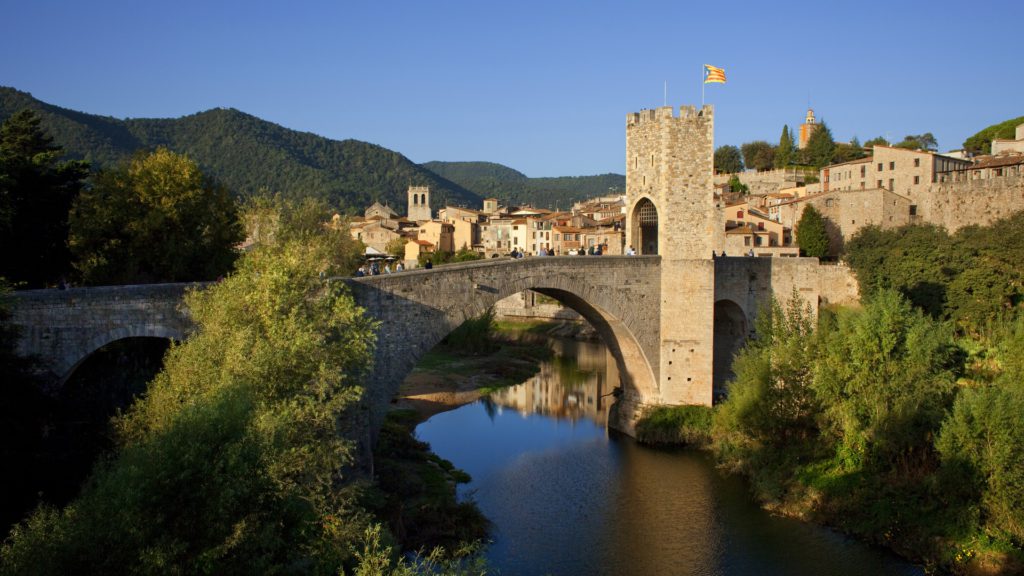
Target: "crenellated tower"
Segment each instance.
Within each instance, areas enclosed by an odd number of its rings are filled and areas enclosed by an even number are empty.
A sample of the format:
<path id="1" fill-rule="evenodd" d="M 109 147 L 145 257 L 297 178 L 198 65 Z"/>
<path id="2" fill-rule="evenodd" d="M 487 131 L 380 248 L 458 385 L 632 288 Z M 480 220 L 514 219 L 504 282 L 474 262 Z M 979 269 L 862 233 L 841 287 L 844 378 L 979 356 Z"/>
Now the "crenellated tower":
<path id="1" fill-rule="evenodd" d="M 714 293 L 715 286 L 713 253 L 720 253 L 724 244 L 724 224 L 722 212 L 716 208 L 713 183 L 713 106 L 707 105 L 699 110 L 693 106 L 682 106 L 676 116 L 670 106 L 628 114 L 626 123 L 627 197 L 626 243 L 642 255 L 658 255 L 661 259 L 661 338 L 660 357 L 648 359 L 659 380 L 661 402 L 676 404 L 712 404 L 712 360 Z"/>

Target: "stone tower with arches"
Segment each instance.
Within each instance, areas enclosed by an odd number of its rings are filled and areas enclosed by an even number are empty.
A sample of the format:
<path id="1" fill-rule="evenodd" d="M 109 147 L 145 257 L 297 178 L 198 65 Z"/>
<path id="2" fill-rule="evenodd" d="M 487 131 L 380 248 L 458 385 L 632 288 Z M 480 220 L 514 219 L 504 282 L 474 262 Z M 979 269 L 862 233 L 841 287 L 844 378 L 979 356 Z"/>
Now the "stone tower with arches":
<path id="1" fill-rule="evenodd" d="M 626 241 L 638 254 L 661 256 L 661 313 L 659 358 L 649 360 L 658 373 L 660 402 L 671 404 L 712 404 L 712 396 L 715 284 L 715 253 L 721 253 L 724 242 L 724 217 L 716 205 L 713 183 L 713 108 L 708 104 L 699 110 L 693 106 L 681 106 L 677 116 L 670 106 L 628 114 L 626 126 L 627 180 L 627 200 Z"/>
<path id="2" fill-rule="evenodd" d="M 423 186 L 410 186 L 407 193 L 408 199 L 408 207 L 407 214 L 410 221 L 420 222 L 432 220 L 432 212 L 430 206 L 430 192 L 429 187 Z"/>

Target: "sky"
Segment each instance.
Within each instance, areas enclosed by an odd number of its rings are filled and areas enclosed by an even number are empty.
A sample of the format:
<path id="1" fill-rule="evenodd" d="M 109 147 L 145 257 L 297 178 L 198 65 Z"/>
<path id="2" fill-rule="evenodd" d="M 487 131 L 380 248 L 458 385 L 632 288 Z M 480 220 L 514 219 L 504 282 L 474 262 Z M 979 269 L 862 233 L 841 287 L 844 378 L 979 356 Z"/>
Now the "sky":
<path id="1" fill-rule="evenodd" d="M 419 163 L 435 160 L 499 162 L 533 177 L 625 173 L 625 120 L 628 113 L 664 105 L 715 105 L 715 146 L 765 140 L 777 145 L 783 126 L 798 127 L 810 105 L 839 141 L 883 136 L 895 142 L 909 134 L 934 133 L 941 151 L 960 148 L 967 137 L 994 123 L 1024 115 L 1024 63 L 1019 35 L 1024 9 L 1021 0 L 842 2 L 687 1 L 555 0 L 389 0 L 279 1 L 0 0 L 0 85 L 17 88 L 56 106 L 119 118 L 171 118 L 219 107 L 237 109 L 286 127 L 340 140 L 351 138 L 385 146 Z M 724 67 L 728 83 L 702 86 L 702 64 Z"/>

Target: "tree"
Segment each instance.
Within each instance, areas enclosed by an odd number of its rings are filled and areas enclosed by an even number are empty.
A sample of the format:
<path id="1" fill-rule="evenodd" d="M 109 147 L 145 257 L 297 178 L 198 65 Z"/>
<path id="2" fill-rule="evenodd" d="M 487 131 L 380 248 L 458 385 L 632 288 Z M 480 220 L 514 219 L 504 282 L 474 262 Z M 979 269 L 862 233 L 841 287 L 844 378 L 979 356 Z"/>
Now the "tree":
<path id="1" fill-rule="evenodd" d="M 731 192 L 742 194 L 746 194 L 749 192 L 749 188 L 747 185 L 743 184 L 737 174 L 733 174 L 728 182 L 729 187 Z"/>
<path id="2" fill-rule="evenodd" d="M 937 150 L 937 139 L 929 132 L 921 135 L 909 135 L 905 136 L 902 142 L 896 144 L 895 147 L 913 150 Z"/>
<path id="3" fill-rule="evenodd" d="M 987 154 L 991 153 L 991 143 L 993 139 L 1011 139 L 1015 137 L 1015 128 L 1024 122 L 1024 116 L 1021 117 L 1010 119 L 1000 123 L 989 126 L 968 138 L 964 141 L 963 146 L 966 151 L 972 154 Z"/>
<path id="4" fill-rule="evenodd" d="M 777 168 L 784 168 L 793 162 L 795 147 L 792 134 L 789 130 L 788 125 L 784 125 L 782 133 L 780 137 L 779 145 L 775 149 L 774 166 Z"/>
<path id="5" fill-rule="evenodd" d="M 235 247 L 243 238 L 243 230 L 239 220 L 237 206 L 225 188 L 204 175 L 192 160 L 162 147 L 150 154 L 138 154 L 128 163 L 97 175 L 92 189 L 81 194 L 71 212 L 70 246 L 75 259 L 74 264 L 86 284 L 117 284 L 174 281 L 211 280 L 229 272 L 236 257 Z"/>
<path id="6" fill-rule="evenodd" d="M 717 148 L 714 153 L 714 171 L 717 173 L 737 173 L 743 171 L 743 162 L 740 150 L 736 146 L 728 145 L 724 145 Z"/>
<path id="7" fill-rule="evenodd" d="M 819 169 L 831 163 L 832 163 L 835 150 L 835 143 L 831 131 L 823 120 L 812 132 L 803 151 L 807 163 Z"/>
<path id="8" fill-rule="evenodd" d="M 866 156 L 866 154 L 855 137 L 850 143 L 837 143 L 833 156 L 834 163 L 841 163 L 862 158 Z"/>
<path id="9" fill-rule="evenodd" d="M 774 165 L 775 148 L 767 142 L 763 141 L 753 141 L 742 145 L 741 150 L 745 166 L 749 168 L 753 168 L 758 171 L 764 171 L 771 170 Z"/>
<path id="10" fill-rule="evenodd" d="M 88 163 L 73 161 L 57 161 L 63 152 L 40 127 L 41 118 L 30 110 L 22 110 L 10 117 L 0 128 L 0 244 L 6 248 L 0 257 L 0 276 L 33 287 L 42 287 L 49 283 L 55 283 L 71 272 L 70 257 L 67 245 L 68 231 L 68 215 L 72 202 L 82 189 L 88 172 Z"/>
<path id="11" fill-rule="evenodd" d="M 324 283 L 319 276 L 341 274 L 336 253 L 348 231 L 325 228 L 319 223 L 312 228 L 283 226 L 275 238 L 257 245 L 240 260 L 237 272 L 215 285 L 188 294 L 185 301 L 199 329 L 186 342 L 170 349 L 163 370 L 129 411 L 114 422 L 119 444 L 116 456 L 97 468 L 77 499 L 63 509 L 42 508 L 13 532 L 0 553 L 0 572 L 52 574 L 81 573 L 341 573 L 369 519 L 355 504 L 354 466 L 357 442 L 366 437 L 365 409 L 360 407 L 362 376 L 372 363 L 374 328 L 342 283 Z"/>
<path id="12" fill-rule="evenodd" d="M 865 149 L 870 149 L 877 145 L 882 146 L 889 146 L 890 144 L 888 140 L 880 136 L 867 140 L 863 145 Z"/>
<path id="13" fill-rule="evenodd" d="M 409 240 L 403 236 L 399 236 L 389 241 L 385 248 L 386 253 L 399 259 L 404 259 L 406 246 Z"/>
<path id="14" fill-rule="evenodd" d="M 804 209 L 797 225 L 796 234 L 797 243 L 803 255 L 811 257 L 824 258 L 828 257 L 830 252 L 830 242 L 824 219 L 818 210 L 812 204 L 807 204 Z"/>

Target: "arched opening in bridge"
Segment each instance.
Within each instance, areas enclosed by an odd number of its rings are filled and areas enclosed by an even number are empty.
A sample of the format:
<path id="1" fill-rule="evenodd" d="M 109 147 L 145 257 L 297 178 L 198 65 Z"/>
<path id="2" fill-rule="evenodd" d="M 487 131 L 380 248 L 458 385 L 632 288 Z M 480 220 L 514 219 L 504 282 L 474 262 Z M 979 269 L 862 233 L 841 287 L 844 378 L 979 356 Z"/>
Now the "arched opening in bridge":
<path id="1" fill-rule="evenodd" d="M 727 382 L 735 377 L 732 367 L 733 359 L 742 347 L 746 339 L 748 331 L 746 315 L 740 306 L 731 300 L 718 300 L 714 306 L 713 381 L 713 397 L 716 402 L 725 397 Z"/>
<path id="2" fill-rule="evenodd" d="M 634 206 L 631 221 L 631 228 L 632 232 L 630 242 L 638 254 L 647 255 L 658 255 L 658 215 L 657 208 L 649 198 L 643 198 Z"/>
<path id="3" fill-rule="evenodd" d="M 148 384 L 163 367 L 163 359 L 170 345 L 170 339 L 157 337 L 127 337 L 105 344 L 78 363 L 53 397 L 53 411 L 50 431 L 46 441 L 50 446 L 43 451 L 53 457 L 48 464 L 52 478 L 45 490 L 49 502 L 63 504 L 74 497 L 97 459 L 114 448 L 111 419 L 118 411 L 126 411 L 137 398 L 145 392 Z"/>

